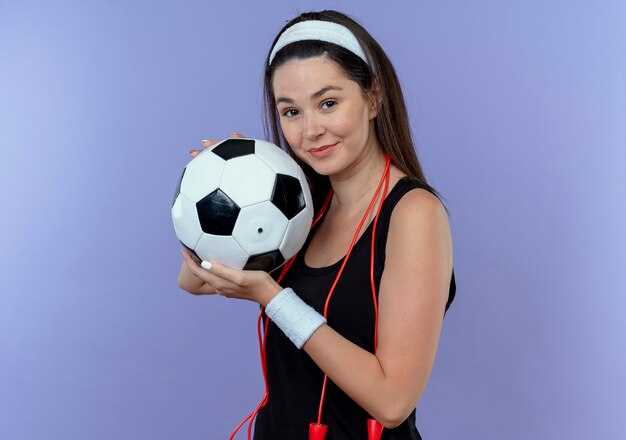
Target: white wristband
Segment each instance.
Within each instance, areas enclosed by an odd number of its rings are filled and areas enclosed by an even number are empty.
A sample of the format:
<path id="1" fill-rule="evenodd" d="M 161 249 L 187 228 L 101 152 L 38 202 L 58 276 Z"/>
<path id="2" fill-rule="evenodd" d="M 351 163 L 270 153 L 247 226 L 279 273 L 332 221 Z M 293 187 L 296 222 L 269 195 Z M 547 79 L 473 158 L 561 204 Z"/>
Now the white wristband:
<path id="1" fill-rule="evenodd" d="M 265 313 L 300 350 L 304 344 L 321 325 L 326 323 L 326 319 L 314 309 L 297 296 L 295 292 L 290 288 L 285 288 L 280 292 L 269 302 L 265 308 Z"/>

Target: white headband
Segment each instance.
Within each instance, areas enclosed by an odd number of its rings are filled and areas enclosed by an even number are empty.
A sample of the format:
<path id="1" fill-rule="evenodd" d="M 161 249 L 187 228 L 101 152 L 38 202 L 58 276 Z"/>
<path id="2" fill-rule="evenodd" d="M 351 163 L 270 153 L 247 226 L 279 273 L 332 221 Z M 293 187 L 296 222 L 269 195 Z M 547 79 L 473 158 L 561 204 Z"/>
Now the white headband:
<path id="1" fill-rule="evenodd" d="M 286 46 L 297 41 L 310 40 L 316 40 L 335 44 L 344 48 L 352 52 L 361 58 L 367 64 L 369 64 L 366 56 L 358 41 L 352 32 L 344 26 L 334 22 L 315 20 L 310 20 L 297 23 L 290 27 L 282 33 L 272 50 L 269 59 L 269 64 L 271 64 L 277 52 Z"/>

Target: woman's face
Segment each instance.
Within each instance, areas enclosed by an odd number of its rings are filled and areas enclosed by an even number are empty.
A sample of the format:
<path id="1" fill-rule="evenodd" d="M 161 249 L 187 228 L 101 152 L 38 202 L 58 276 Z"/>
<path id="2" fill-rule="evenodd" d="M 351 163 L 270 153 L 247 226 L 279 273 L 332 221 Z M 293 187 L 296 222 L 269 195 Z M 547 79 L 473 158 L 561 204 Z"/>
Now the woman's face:
<path id="1" fill-rule="evenodd" d="M 379 147 L 374 132 L 373 120 L 377 114 L 375 105 L 368 98 L 357 83 L 346 76 L 335 62 L 323 56 L 301 60 L 292 60 L 282 65 L 275 71 L 273 79 L 273 88 L 282 130 L 286 140 L 295 154 L 320 174 L 332 175 L 344 172 L 364 160 Z"/>

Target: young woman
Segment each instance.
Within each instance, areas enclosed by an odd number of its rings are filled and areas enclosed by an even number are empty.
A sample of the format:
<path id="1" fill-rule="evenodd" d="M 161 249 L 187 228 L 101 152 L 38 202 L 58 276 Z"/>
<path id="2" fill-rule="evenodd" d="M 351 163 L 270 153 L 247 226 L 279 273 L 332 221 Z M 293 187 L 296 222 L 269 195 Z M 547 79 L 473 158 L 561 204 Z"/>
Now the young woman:
<path id="1" fill-rule="evenodd" d="M 272 276 L 264 272 L 232 270 L 214 261 L 200 265 L 185 251 L 178 286 L 194 294 L 216 294 L 259 302 L 266 317 L 265 367 L 268 390 L 255 423 L 255 440 L 324 438 L 328 440 L 378 438 L 404 440 L 421 438 L 415 426 L 415 408 L 423 392 L 433 366 L 444 315 L 455 295 L 451 233 L 446 210 L 435 190 L 428 185 L 416 157 L 401 89 L 392 65 L 379 45 L 359 24 L 335 10 L 302 14 L 287 24 L 276 37 L 266 60 L 265 85 L 267 124 L 272 141 L 289 152 L 304 169 L 311 183 L 318 218 L 303 248 L 288 269 Z M 203 141 L 203 147 L 210 147 L 216 141 Z"/>

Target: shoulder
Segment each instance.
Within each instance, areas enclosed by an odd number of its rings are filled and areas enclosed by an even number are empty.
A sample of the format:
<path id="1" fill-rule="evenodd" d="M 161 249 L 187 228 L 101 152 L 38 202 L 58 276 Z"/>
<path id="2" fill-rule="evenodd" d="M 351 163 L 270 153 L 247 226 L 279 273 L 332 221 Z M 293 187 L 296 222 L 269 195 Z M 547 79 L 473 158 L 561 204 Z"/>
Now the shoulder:
<path id="1" fill-rule="evenodd" d="M 447 265 L 452 265 L 452 242 L 448 214 L 442 202 L 437 196 L 426 189 L 418 187 L 409 190 L 400 198 L 393 210 L 390 221 L 386 253 L 390 256 L 396 255 L 400 258 L 405 259 L 421 258 L 429 255 L 446 261 Z"/>
<path id="2" fill-rule="evenodd" d="M 409 190 L 401 196 L 394 208 L 392 213 L 391 220 L 392 224 L 396 223 L 400 226 L 406 223 L 415 226 L 416 223 L 429 222 L 439 222 L 444 221 L 447 223 L 448 214 L 442 202 L 436 195 L 424 188 L 420 187 L 416 187 Z"/>
<path id="3" fill-rule="evenodd" d="M 443 204 L 432 188 L 416 181 L 412 179 L 392 166 L 391 175 L 391 188 L 388 194 L 391 202 L 387 212 L 391 212 L 393 219 L 424 215 L 434 215 L 447 217 L 447 212 Z"/>

